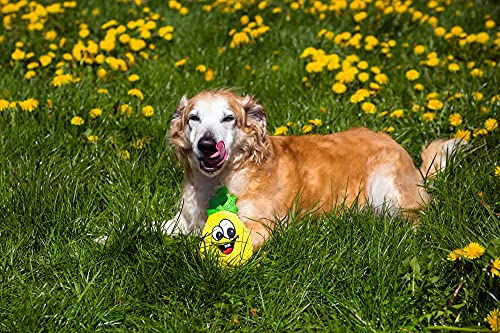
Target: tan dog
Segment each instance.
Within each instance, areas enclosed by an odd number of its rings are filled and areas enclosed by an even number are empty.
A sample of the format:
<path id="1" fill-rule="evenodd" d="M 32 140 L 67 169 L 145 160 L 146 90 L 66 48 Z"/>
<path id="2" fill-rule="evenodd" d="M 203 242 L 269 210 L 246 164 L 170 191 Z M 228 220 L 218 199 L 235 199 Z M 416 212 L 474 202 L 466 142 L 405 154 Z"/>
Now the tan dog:
<path id="1" fill-rule="evenodd" d="M 163 230 L 168 233 L 200 231 L 207 218 L 206 212 L 208 201 L 222 184 L 226 185 L 230 192 L 238 197 L 239 216 L 251 233 L 254 249 L 258 248 L 268 236 L 277 218 L 285 217 L 295 202 L 304 210 L 313 207 L 320 211 L 329 211 L 338 204 L 357 204 L 360 208 L 369 207 L 377 213 L 400 214 L 408 215 L 423 208 L 428 200 L 428 195 L 423 187 L 423 175 L 431 175 L 445 167 L 448 154 L 452 153 L 458 144 L 456 140 L 434 141 L 422 153 L 423 162 L 419 172 L 409 154 L 387 134 L 373 132 L 365 128 L 360 128 L 323 136 L 269 136 L 266 131 L 266 118 L 263 106 L 251 97 L 241 97 L 227 90 L 205 91 L 190 99 L 183 95 L 170 126 L 170 138 L 178 156 L 187 162 L 179 211 L 175 218 L 165 223 Z"/>

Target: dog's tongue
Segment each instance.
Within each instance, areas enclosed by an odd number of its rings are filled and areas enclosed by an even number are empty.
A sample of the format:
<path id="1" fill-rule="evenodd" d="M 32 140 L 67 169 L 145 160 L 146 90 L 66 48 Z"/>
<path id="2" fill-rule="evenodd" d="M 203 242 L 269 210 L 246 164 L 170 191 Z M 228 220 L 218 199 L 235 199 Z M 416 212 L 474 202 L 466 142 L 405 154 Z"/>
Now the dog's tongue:
<path id="1" fill-rule="evenodd" d="M 218 157 L 222 155 L 222 156 L 226 155 L 225 145 L 223 141 L 221 139 L 216 145 L 216 147 L 217 151 L 209 157 L 209 158 L 213 159 Z"/>

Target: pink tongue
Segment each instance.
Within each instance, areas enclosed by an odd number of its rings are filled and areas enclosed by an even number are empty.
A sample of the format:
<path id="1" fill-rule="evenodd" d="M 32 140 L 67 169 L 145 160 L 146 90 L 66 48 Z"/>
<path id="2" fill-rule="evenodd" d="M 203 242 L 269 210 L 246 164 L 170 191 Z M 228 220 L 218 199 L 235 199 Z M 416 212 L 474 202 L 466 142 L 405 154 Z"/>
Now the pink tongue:
<path id="1" fill-rule="evenodd" d="M 208 158 L 215 158 L 226 153 L 225 149 L 225 145 L 223 141 L 221 139 L 216 145 L 216 147 L 217 151 Z"/>

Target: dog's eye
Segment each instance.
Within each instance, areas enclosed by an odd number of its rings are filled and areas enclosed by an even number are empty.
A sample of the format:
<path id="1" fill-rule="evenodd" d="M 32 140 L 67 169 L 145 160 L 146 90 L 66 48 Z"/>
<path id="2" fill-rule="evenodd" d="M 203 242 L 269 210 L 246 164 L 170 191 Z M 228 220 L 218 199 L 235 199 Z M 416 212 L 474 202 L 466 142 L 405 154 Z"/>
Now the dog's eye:
<path id="1" fill-rule="evenodd" d="M 230 122 L 234 120 L 236 118 L 232 115 L 229 115 L 225 116 L 222 120 L 222 122 Z"/>
<path id="2" fill-rule="evenodd" d="M 191 121 L 196 121 L 196 122 L 200 121 L 200 118 L 195 114 L 191 114 L 190 116 L 189 114 L 188 120 Z"/>

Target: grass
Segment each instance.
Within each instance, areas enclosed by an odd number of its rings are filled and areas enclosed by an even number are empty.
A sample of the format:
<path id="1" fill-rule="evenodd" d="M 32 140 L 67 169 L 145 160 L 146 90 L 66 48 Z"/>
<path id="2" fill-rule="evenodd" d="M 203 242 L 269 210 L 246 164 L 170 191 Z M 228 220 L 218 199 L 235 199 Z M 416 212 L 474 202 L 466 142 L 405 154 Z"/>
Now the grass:
<path id="1" fill-rule="evenodd" d="M 175 2 L 147 1 L 142 6 L 129 2 L 86 1 L 65 8 L 65 14 L 49 14 L 41 29 L 32 31 L 21 15 L 31 11 L 23 6 L 13 17 L 2 2 L 3 27 L 0 31 L 0 288 L 0 331 L 381 331 L 482 331 L 493 327 L 484 320 L 490 311 L 500 307 L 499 276 L 491 276 L 492 261 L 500 256 L 500 178 L 494 173 L 499 162 L 499 130 L 491 128 L 480 133 L 487 119 L 499 120 L 498 27 L 486 27 L 486 22 L 500 17 L 500 9 L 494 1 L 466 2 L 415 2 L 408 7 L 437 19 L 436 27 L 463 27 L 464 37 L 438 37 L 429 22 L 412 21 L 412 13 L 384 13 L 372 3 L 366 3 L 367 18 L 357 24 L 353 16 L 363 10 L 345 9 L 340 13 L 328 12 L 324 20 L 317 14 L 305 13 L 311 4 L 293 10 L 295 3 L 270 2 L 263 10 L 255 3 L 242 2 L 242 10 L 222 14 L 223 2 L 206 13 L 202 3 L 185 2 L 179 10 Z M 375 217 L 371 213 L 348 210 L 316 218 L 292 212 L 286 221 L 279 221 L 269 241 L 246 265 L 224 270 L 198 255 L 199 239 L 192 235 L 168 237 L 151 227 L 153 222 L 171 218 L 176 210 L 183 170 L 176 161 L 166 139 L 169 121 L 182 94 L 192 95 L 206 88 L 237 87 L 237 92 L 254 94 L 267 108 L 268 128 L 272 134 L 283 125 L 290 134 L 304 134 L 309 120 L 320 119 L 322 124 L 311 126 L 311 133 L 322 134 L 359 126 L 388 131 L 418 162 L 421 146 L 434 138 L 460 136 L 469 131 L 470 148 L 428 185 L 433 198 L 416 231 L 404 219 Z M 124 24 L 157 13 L 158 28 L 168 24 L 175 28 L 172 41 L 163 40 L 153 28 L 154 50 L 146 50 L 149 60 L 132 51 L 136 61 L 123 72 L 104 62 L 68 60 L 60 67 L 79 81 L 53 87 L 56 65 L 77 42 L 81 23 L 87 23 L 91 34 L 83 40 L 103 41 L 106 31 L 100 27 L 112 18 Z M 345 94 L 335 94 L 331 89 L 337 71 L 307 72 L 306 65 L 315 59 L 299 57 L 308 46 L 343 59 L 353 54 L 382 70 L 390 80 L 362 103 L 350 103 L 350 96 L 375 80 L 371 71 L 369 82 L 351 81 Z M 375 34 L 380 43 L 395 40 L 395 47 L 376 46 L 373 51 L 341 45 L 316 35 L 324 28 L 338 35 L 347 30 L 354 34 L 356 24 L 363 35 Z M 269 30 L 253 43 L 230 49 L 230 29 L 243 30 L 239 20 L 245 14 L 262 16 Z M 445 260 L 451 251 L 462 248 L 471 242 L 479 242 L 486 250 L 479 259 Z M 50 51 L 50 43 L 57 44 L 51 64 L 34 69 L 35 76 L 26 80 L 29 64 Z M 1 101 L 18 102 L 34 97 L 39 103 L 30 113 L 20 105 L 2 108 Z M 485 44 L 470 42 L 461 47 L 458 41 L 485 30 L 490 38 Z M 423 63 L 431 51 L 437 52 L 441 62 L 436 68 Z M 128 48 L 118 43 L 109 53 L 124 60 Z M 216 74 L 209 82 L 195 67 L 204 64 Z M 15 48 L 35 54 L 31 59 L 12 59 Z M 369 101 L 377 106 L 376 114 L 364 113 L 361 104 Z M 410 82 L 404 75 L 411 68 L 419 70 L 420 78 Z M 144 92 L 144 101 L 126 94 L 133 87 Z M 443 107 L 434 111 L 427 106 L 430 99 L 442 101 Z M 154 106 L 153 117 L 141 115 L 142 106 Z M 102 108 L 102 115 L 94 119 L 87 114 L 91 108 Z M 463 123 L 451 125 L 449 116 L 459 113 Z M 69 123 L 76 115 L 86 122 L 79 127 Z M 57 39 L 51 42 L 44 35 L 51 30 L 57 31 Z M 458 63 L 461 69 L 456 74 L 447 69 L 450 63 Z M 107 244 L 94 243 L 95 237 L 109 235 Z M 415 45 L 425 45 L 425 54 L 414 55 Z M 120 112 L 123 104 L 133 107 L 130 116 Z M 434 112 L 434 121 L 422 120 L 424 112 Z M 397 108 L 405 111 L 401 118 L 389 116 Z M 134 83 L 126 79 L 135 72 L 141 79 Z M 176 68 L 175 63 L 187 56 L 187 63 Z M 100 137 L 96 143 L 89 143 L 91 134 Z M 98 69 L 106 69 L 107 75 L 99 78 Z M 423 91 L 413 89 L 416 82 L 423 85 Z M 183 5 L 190 10 L 187 15 L 181 15 Z M 98 88 L 107 89 L 108 94 L 98 94 Z M 470 73 L 475 69 L 482 71 L 482 76 Z M 7 16 L 16 23 L 9 27 Z"/>

